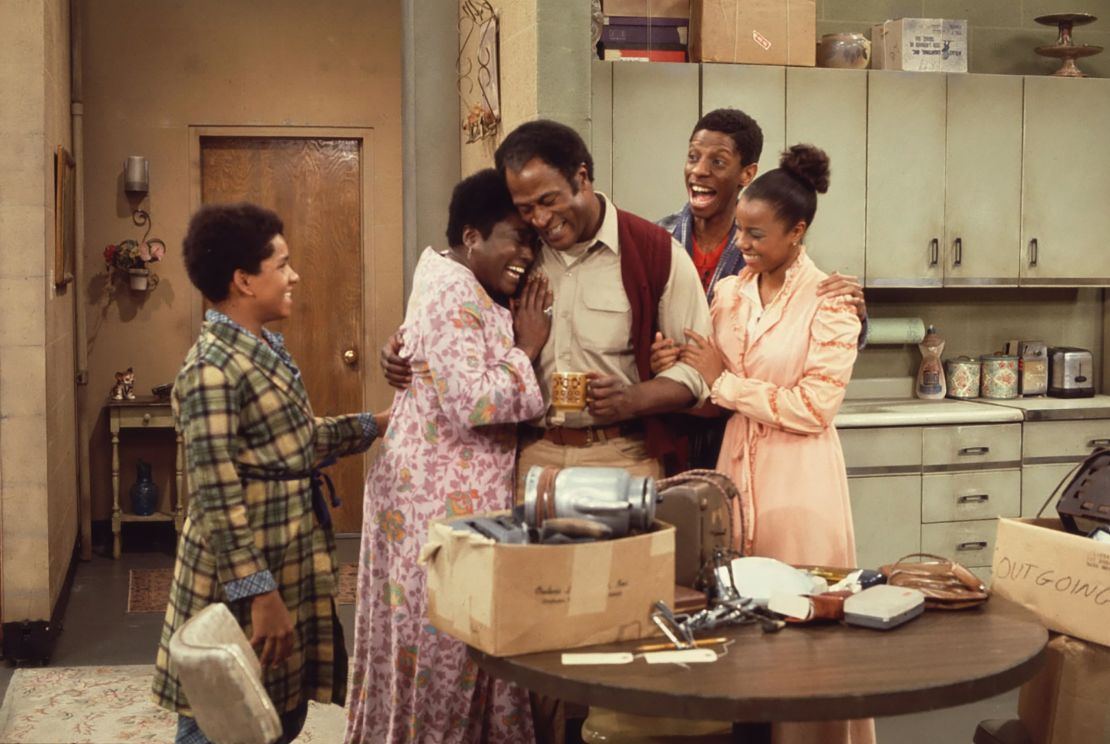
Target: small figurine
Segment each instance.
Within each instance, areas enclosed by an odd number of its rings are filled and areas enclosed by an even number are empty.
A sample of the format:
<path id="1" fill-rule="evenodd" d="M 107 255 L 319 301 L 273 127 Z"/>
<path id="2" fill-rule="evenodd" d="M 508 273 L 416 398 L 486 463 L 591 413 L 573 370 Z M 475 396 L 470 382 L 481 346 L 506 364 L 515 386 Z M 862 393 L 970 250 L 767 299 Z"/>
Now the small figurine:
<path id="1" fill-rule="evenodd" d="M 134 400 L 136 397 L 134 391 L 134 375 L 133 370 L 130 366 L 127 370 L 115 373 L 115 383 L 111 392 L 111 400 Z"/>

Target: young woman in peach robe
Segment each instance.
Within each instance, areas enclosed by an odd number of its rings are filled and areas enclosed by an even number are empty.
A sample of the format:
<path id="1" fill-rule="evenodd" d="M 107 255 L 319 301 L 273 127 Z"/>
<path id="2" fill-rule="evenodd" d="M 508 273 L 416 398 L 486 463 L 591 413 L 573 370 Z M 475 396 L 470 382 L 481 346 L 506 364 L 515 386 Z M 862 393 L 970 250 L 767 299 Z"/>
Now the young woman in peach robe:
<path id="1" fill-rule="evenodd" d="M 714 336 L 708 340 L 692 334 L 680 357 L 700 372 L 712 389 L 711 402 L 734 413 L 727 424 L 717 468 L 734 479 L 742 495 L 735 508 L 741 513 L 733 543 L 747 555 L 769 556 L 791 564 L 855 565 L 854 538 L 846 474 L 840 442 L 832 422 L 841 404 L 857 353 L 860 319 L 846 297 L 819 297 L 815 289 L 826 276 L 807 256 L 802 241 L 816 211 L 816 196 L 828 190 L 828 156 L 813 146 L 798 145 L 785 152 L 779 168 L 760 176 L 743 193 L 736 207 L 737 242 L 746 263 L 740 274 L 719 282 L 711 308 Z M 873 743 L 873 722 L 862 720 L 775 725 L 774 742 Z"/>

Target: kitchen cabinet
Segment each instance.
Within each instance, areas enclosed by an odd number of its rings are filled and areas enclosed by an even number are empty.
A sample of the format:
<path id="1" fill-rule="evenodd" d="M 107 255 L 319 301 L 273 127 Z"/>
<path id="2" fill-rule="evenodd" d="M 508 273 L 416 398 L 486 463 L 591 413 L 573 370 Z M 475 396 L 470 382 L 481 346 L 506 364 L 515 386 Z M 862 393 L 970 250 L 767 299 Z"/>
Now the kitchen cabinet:
<path id="1" fill-rule="evenodd" d="M 895 475 L 849 478 L 849 486 L 856 546 L 857 565 L 875 569 L 886 563 L 890 563 L 907 554 L 920 551 L 920 525 L 921 475 Z"/>
<path id="2" fill-rule="evenodd" d="M 866 286 L 920 287 L 941 286 L 943 282 L 941 244 L 944 234 L 946 77 L 942 75 L 889 71 L 873 71 L 869 75 L 867 138 L 866 239 Z"/>
<path id="3" fill-rule="evenodd" d="M 1110 253 L 1102 245 L 1110 231 L 1110 209 L 1105 209 L 1105 194 L 1110 191 L 1110 150 L 1103 141 L 1110 128 L 1110 80 L 996 75 L 865 71 L 717 64 L 696 65 L 595 62 L 593 67 L 591 143 L 599 189 L 608 192 L 620 206 L 654 220 L 673 212 L 686 202 L 681 160 L 692 129 L 700 114 L 719 107 L 739 107 L 757 119 L 765 136 L 759 171 L 774 169 L 786 145 L 809 140 L 831 154 L 832 179 L 806 243 L 819 267 L 861 276 L 868 287 L 1013 286 L 1110 286 Z"/>
<path id="4" fill-rule="evenodd" d="M 954 558 L 988 579 L 998 516 L 1017 517 L 1021 511 L 1021 423 L 991 424 L 846 429 L 839 432 L 846 461 L 859 565 L 873 568 L 914 552 L 928 552 Z"/>
<path id="5" fill-rule="evenodd" d="M 1106 248 L 1106 237 L 1110 232 L 1110 214 L 1106 196 L 1110 191 L 1110 149 L 1106 145 L 1106 134 L 1110 129 L 1110 80 L 1025 77 L 1022 215 L 1021 236 L 1024 255 L 1020 265 L 1022 285 L 1110 285 L 1110 252 Z"/>
<path id="6" fill-rule="evenodd" d="M 808 254 L 817 266 L 828 273 L 837 272 L 863 278 L 865 274 L 866 181 L 867 173 L 867 71 L 791 67 L 786 69 L 786 101 L 785 140 L 787 144 L 812 143 L 822 148 L 830 157 L 831 174 L 829 192 L 818 197 L 818 211 L 805 239 Z"/>
<path id="7" fill-rule="evenodd" d="M 838 431 L 846 461 L 858 566 L 874 568 L 920 550 L 921 479 L 921 430 L 917 427 L 898 428 L 848 429 Z"/>
<path id="8" fill-rule="evenodd" d="M 866 276 L 868 285 L 905 287 L 974 285 L 1017 286 L 1019 279 L 1022 122 L 1022 78 L 991 75 L 926 75 L 878 70 L 869 76 Z"/>
<path id="9" fill-rule="evenodd" d="M 1090 420 L 1028 421 L 1024 424 L 1022 456 L 1021 511 L 1023 517 L 1034 517 L 1047 501 L 1043 517 L 1056 517 L 1055 505 L 1058 495 L 1049 497 L 1063 479 L 1087 456 L 1096 448 L 1110 446 L 1110 419 L 1088 419 Z"/>
<path id="10" fill-rule="evenodd" d="M 781 152 L 786 146 L 786 82 L 787 68 L 775 66 L 702 64 L 701 114 L 720 108 L 735 108 L 744 111 L 760 125 L 764 140 L 758 171 L 762 173 L 778 167 Z M 694 116 L 687 125 L 687 138 L 699 117 Z"/>
<path id="11" fill-rule="evenodd" d="M 599 62 L 595 63 L 591 100 L 596 106 L 591 118 L 601 121 L 598 131 L 590 134 L 595 148 L 600 147 L 605 160 L 599 168 L 595 161 L 595 174 L 611 175 L 611 185 L 607 193 L 618 207 L 654 221 L 680 210 L 688 200 L 683 179 L 683 165 L 691 131 L 699 116 L 699 69 L 697 65 L 616 63 Z M 607 148 L 598 141 L 604 138 L 606 127 L 610 132 Z M 598 73 L 598 65 L 607 66 L 606 73 Z M 606 90 L 606 76 L 611 84 L 611 90 Z"/>
<path id="12" fill-rule="evenodd" d="M 943 283 L 947 286 L 970 285 L 1016 286 L 1019 278 L 1022 163 L 1022 120 L 1023 80 L 1016 76 L 953 74 L 947 76 L 947 99 L 943 265 Z"/>

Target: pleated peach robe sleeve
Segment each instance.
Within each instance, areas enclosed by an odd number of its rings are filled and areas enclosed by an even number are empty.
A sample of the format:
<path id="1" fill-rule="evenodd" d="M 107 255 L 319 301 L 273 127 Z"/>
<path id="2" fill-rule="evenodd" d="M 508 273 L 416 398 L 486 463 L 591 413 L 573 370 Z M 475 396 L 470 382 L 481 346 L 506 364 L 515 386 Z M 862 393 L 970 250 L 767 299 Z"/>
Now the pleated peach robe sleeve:
<path id="1" fill-rule="evenodd" d="M 816 286 L 825 276 L 803 252 L 788 272 L 783 288 L 765 309 L 742 292 L 744 284 L 757 282 L 757 275 L 745 269 L 736 277 L 720 282 L 712 308 L 714 339 L 725 355 L 727 370 L 713 387 L 712 402 L 734 412 L 727 425 L 717 468 L 733 477 L 742 495 L 735 508 L 733 544 L 747 555 L 769 556 L 786 562 L 855 566 L 854 539 L 845 467 L 840 442 L 832 422 L 843 400 L 856 356 L 860 322 L 854 308 L 841 298 L 817 297 Z"/>

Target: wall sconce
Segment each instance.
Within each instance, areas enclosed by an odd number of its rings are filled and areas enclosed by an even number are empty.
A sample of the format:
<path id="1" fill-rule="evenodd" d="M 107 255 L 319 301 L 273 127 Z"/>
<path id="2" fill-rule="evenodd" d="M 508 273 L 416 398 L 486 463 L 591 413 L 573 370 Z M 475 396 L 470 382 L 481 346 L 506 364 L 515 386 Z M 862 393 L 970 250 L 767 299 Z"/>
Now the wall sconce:
<path id="1" fill-rule="evenodd" d="M 150 237 L 152 222 L 149 212 L 137 207 L 149 191 L 149 162 L 144 156 L 129 156 L 124 163 L 124 188 L 132 208 L 132 220 L 135 225 L 146 229 L 141 240 L 128 239 L 106 246 L 104 257 L 110 273 L 114 270 L 127 275 L 132 289 L 138 291 L 146 291 L 157 285 L 159 277 L 150 270 L 149 265 L 160 260 L 165 255 L 165 244 L 162 240 Z"/>
<path id="2" fill-rule="evenodd" d="M 124 190 L 130 194 L 146 194 L 149 189 L 149 162 L 144 156 L 129 156 L 124 165 Z"/>

